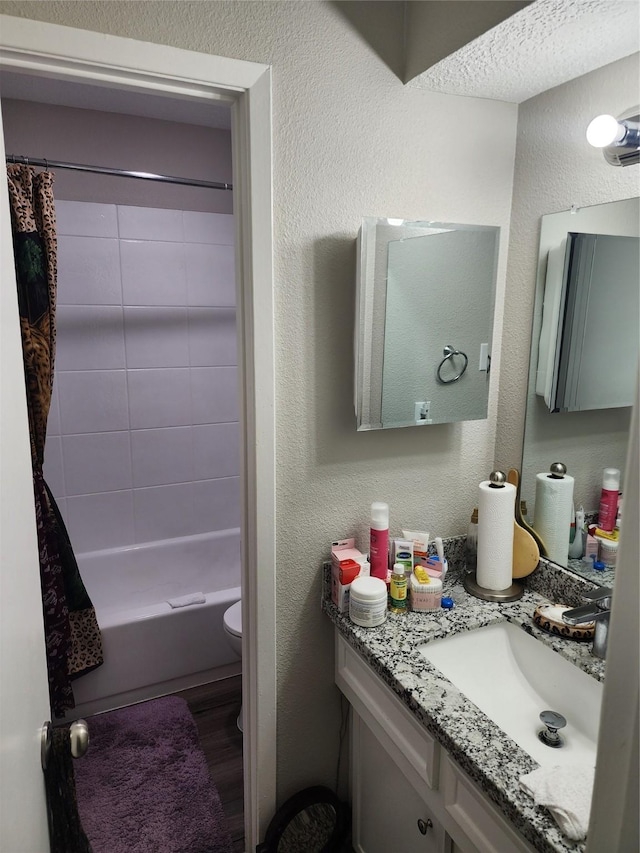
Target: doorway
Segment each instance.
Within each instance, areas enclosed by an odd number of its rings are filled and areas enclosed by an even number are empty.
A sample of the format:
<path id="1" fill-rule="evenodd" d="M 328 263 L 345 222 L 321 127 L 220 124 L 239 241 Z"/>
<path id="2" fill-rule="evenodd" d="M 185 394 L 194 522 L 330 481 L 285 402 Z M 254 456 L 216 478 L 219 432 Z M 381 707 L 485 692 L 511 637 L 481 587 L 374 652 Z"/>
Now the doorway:
<path id="1" fill-rule="evenodd" d="M 275 806 L 275 645 L 273 611 L 264 602 L 273 602 L 274 571 L 273 486 L 273 349 L 271 287 L 269 70 L 264 66 L 200 56 L 194 53 L 110 38 L 108 48 L 97 34 L 22 21 L 14 28 L 4 25 L 2 66 L 11 71 L 93 83 L 97 81 L 110 92 L 127 91 L 148 103 L 154 95 L 169 100 L 196 102 L 205 107 L 223 102 L 231 109 L 234 140 L 234 183 L 236 190 L 236 265 L 241 369 L 240 412 L 243 436 L 241 470 L 241 519 L 243 550 L 243 629 L 244 656 L 243 691 L 250 709 L 245 715 L 245 833 L 248 849 L 254 848 L 262 835 Z M 42 45 L 64 45 L 65 56 L 58 56 L 53 64 Z M 164 68 L 180 69 L 180 79 L 165 75 Z M 254 328 L 253 317 L 259 305 L 260 325 Z M 260 616 L 254 604 L 261 599 Z M 118 68 L 114 70 L 114 56 L 118 58 Z"/>

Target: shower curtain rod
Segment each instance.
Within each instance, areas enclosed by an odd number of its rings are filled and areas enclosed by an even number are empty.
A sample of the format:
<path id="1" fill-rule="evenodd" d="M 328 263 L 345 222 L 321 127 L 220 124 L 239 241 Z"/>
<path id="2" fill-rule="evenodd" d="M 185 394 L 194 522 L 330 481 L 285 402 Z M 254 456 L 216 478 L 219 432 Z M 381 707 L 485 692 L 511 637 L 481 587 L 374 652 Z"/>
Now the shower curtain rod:
<path id="1" fill-rule="evenodd" d="M 6 162 L 42 167 L 46 169 L 50 167 L 101 174 L 106 174 L 114 176 L 141 179 L 181 185 L 233 191 L 232 184 L 177 177 L 144 172 L 124 170 L 119 169 L 64 162 L 45 159 L 37 159 L 29 157 L 12 155 L 6 155 Z"/>

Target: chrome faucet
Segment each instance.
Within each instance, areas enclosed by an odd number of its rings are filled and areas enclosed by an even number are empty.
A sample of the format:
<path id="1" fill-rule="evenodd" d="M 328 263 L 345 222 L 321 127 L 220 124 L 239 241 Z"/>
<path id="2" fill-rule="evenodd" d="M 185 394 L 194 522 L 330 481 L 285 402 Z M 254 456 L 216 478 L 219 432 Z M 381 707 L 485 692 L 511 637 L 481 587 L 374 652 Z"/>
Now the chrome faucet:
<path id="1" fill-rule="evenodd" d="M 606 656 L 611 606 L 612 589 L 607 587 L 599 587 L 588 592 L 583 593 L 582 597 L 591 603 L 563 612 L 562 617 L 563 621 L 570 625 L 578 625 L 588 622 L 595 621 L 595 633 L 593 643 L 593 655 L 604 660 Z"/>

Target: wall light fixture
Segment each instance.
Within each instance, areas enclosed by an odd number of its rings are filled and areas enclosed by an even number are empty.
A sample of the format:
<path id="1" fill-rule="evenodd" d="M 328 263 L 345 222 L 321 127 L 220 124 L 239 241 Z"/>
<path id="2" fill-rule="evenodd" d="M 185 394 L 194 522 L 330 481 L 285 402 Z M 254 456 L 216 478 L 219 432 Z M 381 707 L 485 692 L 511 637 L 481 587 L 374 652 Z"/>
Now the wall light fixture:
<path id="1" fill-rule="evenodd" d="M 587 140 L 592 146 L 603 149 L 604 156 L 608 163 L 617 166 L 627 166 L 640 162 L 640 107 L 635 107 L 618 118 L 608 115 L 600 115 L 591 121 L 586 132 Z"/>

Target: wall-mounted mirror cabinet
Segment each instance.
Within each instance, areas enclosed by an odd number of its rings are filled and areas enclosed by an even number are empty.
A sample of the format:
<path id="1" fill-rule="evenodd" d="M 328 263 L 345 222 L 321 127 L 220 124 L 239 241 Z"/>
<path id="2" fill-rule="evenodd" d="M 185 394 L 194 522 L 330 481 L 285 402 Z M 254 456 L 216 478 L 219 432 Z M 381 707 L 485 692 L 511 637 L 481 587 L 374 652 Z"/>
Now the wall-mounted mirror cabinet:
<path id="1" fill-rule="evenodd" d="M 574 480 L 574 503 L 589 512 L 598 510 L 603 468 L 612 466 L 624 472 L 640 340 L 640 277 L 638 268 L 640 247 L 640 199 L 633 198 L 543 216 L 540 237 L 522 465 L 522 497 L 526 502 L 530 521 L 535 517 L 535 474 L 548 470 L 551 462 L 563 461 Z"/>
<path id="2" fill-rule="evenodd" d="M 365 218 L 359 233 L 356 302 L 355 353 L 355 406 L 358 431 L 446 423 L 487 418 L 487 412 L 499 234 L 499 227 L 391 219 Z"/>

